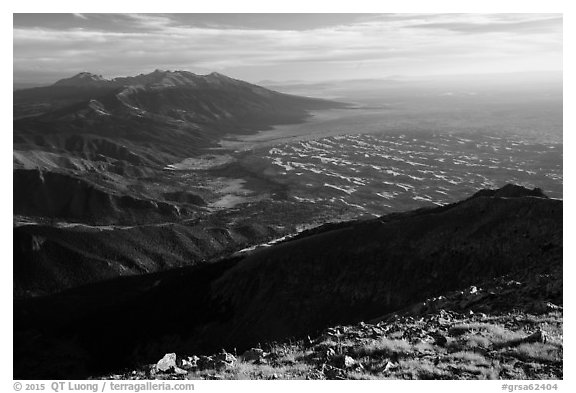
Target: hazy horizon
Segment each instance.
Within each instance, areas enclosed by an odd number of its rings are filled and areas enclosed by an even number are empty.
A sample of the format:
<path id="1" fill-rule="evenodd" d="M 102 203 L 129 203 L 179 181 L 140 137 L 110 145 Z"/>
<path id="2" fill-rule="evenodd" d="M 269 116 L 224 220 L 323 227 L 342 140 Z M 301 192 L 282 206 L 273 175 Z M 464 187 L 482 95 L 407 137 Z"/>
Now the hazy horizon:
<path id="1" fill-rule="evenodd" d="M 203 74 L 215 71 L 253 83 L 299 81 L 308 83 L 325 81 L 428 77 L 458 75 L 562 72 L 562 14 L 13 14 L 14 67 L 13 84 L 48 84 L 84 71 L 100 74 L 107 78 L 151 72 L 155 69 L 182 70 Z"/>
<path id="2" fill-rule="evenodd" d="M 324 84 L 345 83 L 359 83 L 372 81 L 385 83 L 390 82 L 439 82 L 444 81 L 457 82 L 462 78 L 466 78 L 466 82 L 471 83 L 479 83 L 478 78 L 495 83 L 517 84 L 523 82 L 537 82 L 541 83 L 558 82 L 562 83 L 563 77 L 563 70 L 549 71 L 544 70 L 542 71 L 530 71 L 501 73 L 497 72 L 489 73 L 465 74 L 411 75 L 413 76 L 394 75 L 387 77 L 336 79 L 321 79 L 312 81 L 299 79 L 295 79 L 285 80 L 284 79 L 247 81 L 255 84 L 265 86 L 273 89 L 278 86 L 290 86 L 301 85 L 312 86 Z M 85 72 L 95 73 L 88 70 L 79 70 L 79 71 L 60 78 L 42 82 L 31 80 L 18 82 L 14 80 L 13 85 L 14 89 L 18 89 L 49 86 L 60 80 L 72 77 L 80 73 Z M 136 75 L 120 74 L 107 77 L 105 79 L 110 79 L 133 76 Z M 160 70 L 173 72 L 178 71 L 189 71 L 182 69 L 180 70 Z M 155 70 L 151 70 L 148 72 L 143 72 L 145 75 Z"/>

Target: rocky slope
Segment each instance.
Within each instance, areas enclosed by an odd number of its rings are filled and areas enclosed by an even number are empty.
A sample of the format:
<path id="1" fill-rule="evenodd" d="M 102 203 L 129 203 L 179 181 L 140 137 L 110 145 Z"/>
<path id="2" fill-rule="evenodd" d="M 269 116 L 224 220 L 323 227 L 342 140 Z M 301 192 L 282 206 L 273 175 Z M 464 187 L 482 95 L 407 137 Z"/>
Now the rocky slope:
<path id="1" fill-rule="evenodd" d="M 320 228 L 278 245 L 246 255 L 209 264 L 93 285 L 48 297 L 15 301 L 15 377 L 84 377 L 142 362 L 151 363 L 167 352 L 198 354 L 212 353 L 222 348 L 240 353 L 260 343 L 319 335 L 327 327 L 371 320 L 403 309 L 412 304 L 441 296 L 452 300 L 450 293 L 483 283 L 510 274 L 539 282 L 542 286 L 530 291 L 536 299 L 561 305 L 562 223 L 562 201 L 549 199 L 539 192 L 509 186 L 494 193 L 482 192 L 460 203 L 385 216 L 377 219 L 344 223 Z M 486 297 L 492 304 L 503 303 L 509 310 L 522 307 L 524 297 L 495 292 L 476 301 L 455 297 L 451 302 L 466 311 Z M 465 323 L 466 313 L 452 318 L 459 323 Z M 499 314 L 497 324 L 505 324 L 508 317 Z M 450 300 L 438 308 L 450 310 Z M 522 336 L 514 326 L 515 339 Z M 442 352 L 442 356 L 453 356 L 452 352 Z M 559 372 L 552 370 L 550 375 L 557 377 Z M 330 361 L 325 364 L 341 369 Z M 355 361 L 365 355 L 356 354 Z M 551 287 L 550 292 L 540 290 Z"/>
<path id="2" fill-rule="evenodd" d="M 104 375 L 108 379 L 386 379 L 563 379 L 563 328 L 562 269 L 559 265 L 550 270 L 542 267 L 535 270 L 506 275 L 420 302 L 398 311 L 369 321 L 351 325 L 336 325 L 305 339 L 263 343 L 240 354 L 221 352 L 208 356 L 182 352 L 168 354 L 158 362 L 122 372 Z"/>

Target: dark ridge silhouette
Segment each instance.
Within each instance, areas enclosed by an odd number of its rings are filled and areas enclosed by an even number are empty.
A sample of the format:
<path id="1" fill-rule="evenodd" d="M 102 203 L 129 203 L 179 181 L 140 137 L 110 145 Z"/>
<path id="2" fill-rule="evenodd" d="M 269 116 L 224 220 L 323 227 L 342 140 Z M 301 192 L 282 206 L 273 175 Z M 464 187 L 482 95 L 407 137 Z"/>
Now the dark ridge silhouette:
<path id="1" fill-rule="evenodd" d="M 537 197 L 544 198 L 548 198 L 540 188 L 535 188 L 531 190 L 524 187 L 512 184 L 508 184 L 499 189 L 493 190 L 489 189 L 481 190 L 474 194 L 471 198 L 486 196 L 504 197 L 511 198 L 527 196 Z"/>

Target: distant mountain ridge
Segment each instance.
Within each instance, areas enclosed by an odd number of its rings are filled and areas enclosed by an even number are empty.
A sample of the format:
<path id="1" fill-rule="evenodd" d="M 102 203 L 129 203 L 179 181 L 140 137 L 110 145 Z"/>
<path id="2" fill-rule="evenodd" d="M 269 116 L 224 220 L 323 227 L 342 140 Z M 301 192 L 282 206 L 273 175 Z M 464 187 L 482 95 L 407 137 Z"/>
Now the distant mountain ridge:
<path id="1" fill-rule="evenodd" d="M 14 91 L 14 141 L 19 150 L 39 150 L 53 152 L 69 151 L 61 144 L 67 139 L 83 135 L 87 138 L 106 138 L 110 141 L 135 142 L 134 149 L 138 150 L 144 143 L 153 142 L 160 148 L 161 152 L 154 152 L 153 156 L 162 157 L 162 145 L 184 158 L 192 156 L 200 148 L 211 146 L 226 133 L 249 133 L 268 128 L 272 125 L 300 122 L 308 116 L 308 111 L 313 110 L 346 107 L 343 103 L 297 96 L 280 93 L 217 73 L 198 75 L 185 71 L 156 71 L 148 74 L 110 79 L 106 79 L 99 75 L 83 72 L 72 77 L 60 80 L 49 86 Z M 177 152 L 187 145 L 186 152 Z"/>
<path id="2" fill-rule="evenodd" d="M 207 205 L 223 198 L 218 187 L 198 178 L 212 180 L 209 175 L 197 176 L 186 171 L 173 171 L 165 168 L 188 159 L 210 153 L 224 137 L 258 132 L 279 124 L 301 122 L 308 117 L 311 110 L 344 107 L 342 103 L 283 94 L 217 73 L 198 75 L 184 71 L 155 71 L 151 73 L 110 79 L 88 72 L 83 72 L 48 86 L 14 91 L 13 151 L 14 241 L 15 293 L 26 295 L 47 293 L 125 274 L 137 274 L 188 265 L 279 236 L 278 230 L 287 231 L 291 224 L 279 228 L 271 223 L 253 222 L 241 219 L 228 226 L 227 219 L 217 219 L 218 211 Z M 279 187 L 237 166 L 230 169 L 228 177 L 236 178 L 238 172 L 256 179 L 267 192 Z M 109 241 L 107 235 L 119 232 L 126 237 L 112 236 L 115 241 Z M 85 241 L 89 238 L 89 245 L 100 245 L 89 251 Z M 276 201 L 263 201 L 265 207 Z"/>
<path id="3" fill-rule="evenodd" d="M 15 91 L 13 133 L 14 159 L 15 177 L 36 176 L 25 174 L 30 170 L 58 171 L 63 176 L 90 176 L 92 181 L 106 188 L 117 183 L 121 195 L 128 192 L 123 180 L 144 177 L 149 178 L 160 175 L 166 166 L 201 154 L 209 148 L 217 147 L 220 140 L 228 135 L 248 134 L 267 129 L 274 125 L 303 122 L 309 115 L 309 111 L 345 107 L 343 103 L 284 94 L 216 73 L 198 75 L 185 71 L 157 71 L 147 74 L 109 79 L 86 71 L 59 81 L 50 86 Z M 18 211 L 33 212 L 35 208 L 19 205 Z M 37 184 L 43 188 L 53 187 L 47 182 Z M 55 190 L 42 190 L 51 195 Z M 141 200 L 143 195 L 130 195 Z"/>
<path id="4" fill-rule="evenodd" d="M 157 88 L 176 87 L 205 88 L 210 87 L 216 88 L 225 86 L 227 84 L 234 84 L 240 86 L 250 86 L 264 92 L 268 89 L 239 80 L 234 79 L 222 74 L 215 72 L 204 75 L 200 75 L 187 71 L 178 71 L 160 70 L 158 69 L 148 74 L 141 74 L 134 76 L 119 77 L 107 79 L 99 75 L 88 72 L 81 72 L 69 78 L 61 79 L 56 82 L 51 86 L 64 86 L 82 88 L 101 87 L 116 88 L 121 87 L 136 86 Z"/>
<path id="5" fill-rule="evenodd" d="M 94 86 L 108 84 L 112 82 L 104 78 L 100 75 L 93 74 L 89 72 L 80 72 L 72 77 L 64 79 L 59 80 L 52 85 L 55 86 L 61 86 L 84 87 L 90 87 Z"/>

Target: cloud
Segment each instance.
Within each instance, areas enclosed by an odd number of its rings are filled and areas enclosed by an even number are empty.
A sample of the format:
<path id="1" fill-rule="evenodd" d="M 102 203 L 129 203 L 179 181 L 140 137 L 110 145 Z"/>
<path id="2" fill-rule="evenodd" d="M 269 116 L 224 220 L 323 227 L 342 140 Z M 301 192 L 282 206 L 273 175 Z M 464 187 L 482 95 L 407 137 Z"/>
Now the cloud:
<path id="1" fill-rule="evenodd" d="M 472 34 L 479 33 L 507 33 L 511 32 L 524 33 L 544 33 L 553 29 L 561 29 L 562 25 L 562 18 L 558 17 L 549 18 L 526 21 L 508 22 L 462 23 L 434 23 L 418 24 L 410 26 L 412 28 L 437 29 L 443 29 L 452 31 Z"/>
<path id="2" fill-rule="evenodd" d="M 14 46 L 14 79 L 20 81 L 49 81 L 81 71 L 91 71 L 111 77 L 150 71 L 157 68 L 170 69 L 184 69 L 200 73 L 216 70 L 249 80 L 274 79 L 320 79 L 379 77 L 389 74 L 421 74 L 446 72 L 512 71 L 516 68 L 557 69 L 561 55 L 561 17 L 548 15 L 472 14 L 415 14 L 363 15 L 352 18 L 334 18 L 328 21 L 319 14 L 315 26 L 311 17 L 298 25 L 299 29 L 289 29 L 290 16 L 279 29 L 258 27 L 264 24 L 260 18 L 242 21 L 237 14 L 226 27 L 201 25 L 197 16 L 150 14 L 111 15 L 89 14 L 79 24 L 64 15 L 43 22 L 38 16 L 33 22 L 15 19 L 13 34 Z M 207 16 L 205 24 L 216 20 Z M 250 28 L 241 27 L 242 23 L 250 24 Z M 499 35 L 495 40 L 488 32 Z"/>

